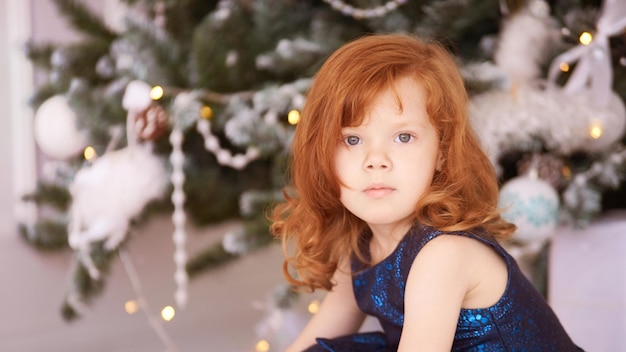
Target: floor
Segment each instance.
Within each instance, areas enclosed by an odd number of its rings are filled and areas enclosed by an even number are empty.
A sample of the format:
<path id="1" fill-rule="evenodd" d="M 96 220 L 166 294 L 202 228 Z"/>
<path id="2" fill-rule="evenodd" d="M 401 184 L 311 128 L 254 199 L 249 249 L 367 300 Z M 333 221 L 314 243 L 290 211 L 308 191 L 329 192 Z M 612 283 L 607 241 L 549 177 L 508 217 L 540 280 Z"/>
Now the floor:
<path id="1" fill-rule="evenodd" d="M 626 210 L 609 212 L 586 229 L 576 230 L 569 228 L 561 228 L 553 239 L 550 257 L 549 286 L 549 300 L 564 326 L 579 346 L 590 352 L 607 352 L 626 351 Z"/>
<path id="2" fill-rule="evenodd" d="M 0 239 L 0 257 L 3 263 L 1 272 L 0 308 L 5 317 L 0 322 L 0 352 L 64 352 L 79 351 L 102 352 L 160 351 L 179 352 L 210 351 L 241 352 L 255 351 L 255 345 L 262 337 L 271 342 L 271 351 L 279 351 L 282 344 L 293 335 L 309 316 L 305 306 L 320 295 L 304 296 L 293 310 L 270 316 L 265 309 L 274 290 L 282 284 L 280 247 L 276 246 L 264 248 L 220 269 L 202 274 L 190 282 L 190 300 L 186 310 L 177 311 L 173 321 L 160 323 L 173 343 L 169 347 L 151 326 L 143 312 L 129 314 L 124 311 L 124 302 L 136 298 L 121 261 L 116 260 L 103 293 L 77 322 L 65 323 L 58 312 L 69 280 L 68 273 L 72 260 L 70 252 L 42 253 L 25 244 L 17 237 L 5 236 Z M 626 213 L 622 212 L 603 219 L 586 231 L 561 229 L 554 240 L 550 256 L 549 285 L 550 301 L 562 322 L 575 341 L 587 351 L 602 352 L 626 351 Z M 167 217 L 158 217 L 151 220 L 137 231 L 129 243 L 128 252 L 139 274 L 152 312 L 158 314 L 162 306 L 173 305 L 174 281 L 173 246 L 170 235 L 173 228 Z M 192 255 L 239 225 L 235 221 L 201 229 L 189 228 L 188 250 Z M 261 322 L 266 322 L 264 330 L 259 328 Z"/>
<path id="3" fill-rule="evenodd" d="M 173 320 L 166 323 L 160 320 L 173 344 L 168 346 L 151 327 L 144 313 L 127 314 L 124 309 L 124 303 L 137 297 L 120 260 L 115 260 L 104 291 L 78 321 L 67 323 L 61 318 L 59 311 L 69 280 L 68 273 L 72 260 L 70 252 L 42 253 L 24 243 L 17 237 L 0 239 L 0 257 L 3 263 L 0 277 L 2 284 L 0 303 L 5 319 L 0 320 L 0 352 L 65 352 L 80 351 L 103 352 L 158 351 L 182 352 L 193 351 L 254 351 L 256 342 L 261 338 L 256 331 L 257 325 L 267 317 L 263 308 L 270 300 L 271 293 L 283 283 L 281 271 L 281 255 L 279 246 L 271 246 L 248 255 L 236 262 L 214 271 L 203 273 L 190 282 L 188 306 L 182 311 L 177 311 Z M 174 248 L 171 239 L 172 225 L 167 217 L 153 219 L 133 235 L 127 250 L 140 277 L 147 300 L 153 314 L 159 314 L 162 307 L 174 304 L 173 256 Z M 234 221 L 205 229 L 189 229 L 188 250 L 191 256 L 239 225 Z M 294 310 L 305 321 L 309 314 L 302 305 L 313 299 L 305 296 Z"/>

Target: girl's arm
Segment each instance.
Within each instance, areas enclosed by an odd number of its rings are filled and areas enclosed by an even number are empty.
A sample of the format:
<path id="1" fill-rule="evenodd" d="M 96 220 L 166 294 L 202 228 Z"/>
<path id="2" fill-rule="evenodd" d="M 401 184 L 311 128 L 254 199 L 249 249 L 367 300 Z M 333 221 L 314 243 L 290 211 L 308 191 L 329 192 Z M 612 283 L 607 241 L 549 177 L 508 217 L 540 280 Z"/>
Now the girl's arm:
<path id="1" fill-rule="evenodd" d="M 353 292 L 349 264 L 346 260 L 338 266 L 333 278 L 336 283 L 332 290 L 327 293 L 318 311 L 310 320 L 298 337 L 286 350 L 286 352 L 300 352 L 305 349 L 316 343 L 315 339 L 319 337 L 332 338 L 357 332 L 365 319 L 365 315 L 358 309 Z"/>
<path id="2" fill-rule="evenodd" d="M 506 266 L 494 251 L 478 241 L 467 237 L 451 235 L 442 235 L 432 240 L 420 251 L 411 267 L 405 292 L 405 321 L 398 351 L 418 351 L 422 352 L 441 351 L 451 351 L 456 328 L 461 308 L 473 305 L 487 307 L 495 303 L 503 293 L 506 285 L 507 275 Z"/>

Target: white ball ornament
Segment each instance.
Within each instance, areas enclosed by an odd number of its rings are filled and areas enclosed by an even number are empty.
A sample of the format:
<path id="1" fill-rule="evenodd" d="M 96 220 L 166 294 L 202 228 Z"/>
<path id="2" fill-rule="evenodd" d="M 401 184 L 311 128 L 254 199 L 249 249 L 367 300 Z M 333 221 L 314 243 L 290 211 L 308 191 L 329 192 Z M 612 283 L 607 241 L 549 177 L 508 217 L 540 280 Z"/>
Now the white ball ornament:
<path id="1" fill-rule="evenodd" d="M 34 121 L 34 136 L 37 143 L 41 150 L 47 155 L 53 158 L 60 159 L 66 159 L 81 153 L 87 145 L 87 141 L 84 133 L 77 128 L 77 117 L 74 111 L 70 107 L 65 97 L 60 95 L 56 95 L 47 100 L 40 106 L 35 114 Z"/>
<path id="2" fill-rule="evenodd" d="M 503 185 L 500 191 L 499 200 L 499 207 L 504 209 L 503 218 L 508 221 L 516 225 L 517 229 L 513 236 L 513 238 L 522 242 L 529 242 L 542 241 L 548 239 L 552 234 L 558 222 L 559 202 L 559 196 L 555 189 L 547 182 L 535 177 L 524 175 L 512 179 Z"/>

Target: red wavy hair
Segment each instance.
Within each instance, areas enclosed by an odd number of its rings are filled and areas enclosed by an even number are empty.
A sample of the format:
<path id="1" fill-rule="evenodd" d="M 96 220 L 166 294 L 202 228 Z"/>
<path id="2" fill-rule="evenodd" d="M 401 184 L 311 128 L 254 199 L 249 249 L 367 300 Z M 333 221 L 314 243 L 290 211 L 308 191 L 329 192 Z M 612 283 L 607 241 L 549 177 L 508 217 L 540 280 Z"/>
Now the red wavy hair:
<path id="1" fill-rule="evenodd" d="M 345 45 L 332 54 L 319 70 L 309 91 L 292 144 L 291 185 L 283 192 L 286 200 L 275 207 L 271 216 L 273 234 L 282 240 L 286 258 L 283 266 L 284 274 L 290 283 L 313 290 L 319 288 L 329 290 L 333 287 L 332 277 L 339 261 L 353 253 L 363 258 L 359 244 L 368 225 L 348 211 L 340 201 L 339 181 L 334 170 L 334 154 L 343 127 L 360 125 L 369 105 L 380 92 L 392 86 L 401 77 L 412 77 L 424 87 L 427 97 L 426 108 L 432 123 L 439 132 L 443 164 L 434 177 L 429 190 L 415 206 L 415 218 L 417 222 L 446 231 L 461 231 L 480 227 L 496 238 L 506 238 L 516 227 L 502 219 L 497 208 L 498 190 L 497 177 L 469 124 L 467 111 L 468 99 L 463 80 L 454 59 L 442 45 L 406 35 L 388 34 L 365 36 Z M 289 268 L 295 269 L 296 275 Z"/>

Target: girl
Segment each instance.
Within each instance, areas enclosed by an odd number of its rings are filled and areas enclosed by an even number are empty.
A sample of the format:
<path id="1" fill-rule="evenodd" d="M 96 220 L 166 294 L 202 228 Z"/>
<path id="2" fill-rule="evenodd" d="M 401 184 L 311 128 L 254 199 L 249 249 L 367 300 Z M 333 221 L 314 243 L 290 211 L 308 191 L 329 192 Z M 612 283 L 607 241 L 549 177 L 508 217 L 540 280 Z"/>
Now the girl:
<path id="1" fill-rule="evenodd" d="M 286 255 L 284 274 L 295 286 L 329 290 L 319 310 L 287 351 L 451 351 L 578 351 L 548 305 L 521 272 L 514 260 L 497 242 L 511 234 L 516 228 L 501 218 L 497 210 L 498 184 L 493 168 L 470 128 L 467 116 L 467 97 L 463 81 L 452 57 L 439 45 L 403 35 L 372 35 L 354 41 L 337 50 L 320 69 L 310 90 L 292 145 L 291 187 L 285 191 L 286 201 L 274 208 L 272 232 L 282 239 Z M 366 314 L 377 317 L 383 329 L 382 333 L 357 334 Z"/>

